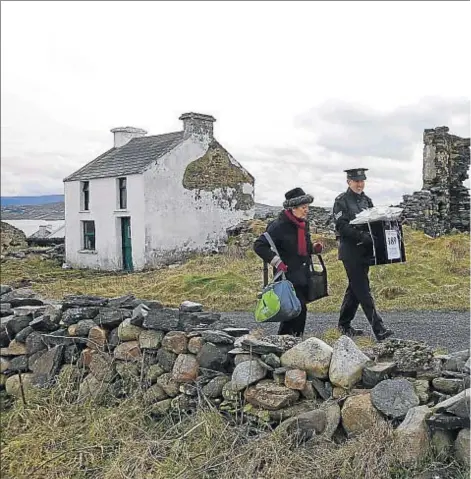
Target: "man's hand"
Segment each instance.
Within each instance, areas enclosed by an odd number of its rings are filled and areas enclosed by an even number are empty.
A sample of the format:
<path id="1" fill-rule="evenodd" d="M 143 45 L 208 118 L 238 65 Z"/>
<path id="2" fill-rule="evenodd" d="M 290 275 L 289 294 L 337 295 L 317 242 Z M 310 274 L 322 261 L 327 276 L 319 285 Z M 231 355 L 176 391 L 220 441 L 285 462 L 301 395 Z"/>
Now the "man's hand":
<path id="1" fill-rule="evenodd" d="M 277 267 L 276 270 L 278 272 L 282 271 L 286 273 L 288 270 L 288 269 L 285 263 L 281 261 Z"/>
<path id="2" fill-rule="evenodd" d="M 323 244 L 319 242 L 316 242 L 313 246 L 313 250 L 314 254 L 321 254 L 323 250 Z"/>

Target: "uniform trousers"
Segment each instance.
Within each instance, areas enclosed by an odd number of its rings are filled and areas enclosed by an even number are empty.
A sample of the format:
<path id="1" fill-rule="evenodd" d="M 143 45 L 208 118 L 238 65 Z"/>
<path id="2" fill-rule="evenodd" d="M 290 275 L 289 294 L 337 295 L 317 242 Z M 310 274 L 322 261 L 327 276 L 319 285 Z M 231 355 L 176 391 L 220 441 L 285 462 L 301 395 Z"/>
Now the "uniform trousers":
<path id="1" fill-rule="evenodd" d="M 281 322 L 279 326 L 278 335 L 290 335 L 300 337 L 304 334 L 307 312 L 306 298 L 307 294 L 307 287 L 299 286 L 294 286 L 296 294 L 301 303 L 302 308 L 300 314 L 296 317 L 288 321 Z"/>
<path id="2" fill-rule="evenodd" d="M 377 311 L 374 301 L 370 291 L 369 275 L 369 265 L 358 261 L 343 260 L 344 267 L 349 281 L 340 311 L 339 326 L 342 330 L 351 327 L 351 323 L 355 315 L 360 304 L 372 328 L 374 334 L 382 333 L 385 329 L 382 318 Z"/>

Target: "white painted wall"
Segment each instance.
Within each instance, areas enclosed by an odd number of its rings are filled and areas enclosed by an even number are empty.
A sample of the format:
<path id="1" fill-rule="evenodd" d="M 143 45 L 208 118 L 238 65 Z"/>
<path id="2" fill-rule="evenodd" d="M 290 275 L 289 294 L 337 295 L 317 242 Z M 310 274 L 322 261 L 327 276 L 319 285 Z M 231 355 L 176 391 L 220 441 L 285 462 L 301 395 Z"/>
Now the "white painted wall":
<path id="1" fill-rule="evenodd" d="M 89 186 L 90 192 L 90 210 L 86 212 L 81 212 L 81 181 L 64 182 L 65 194 L 65 211 L 66 231 L 65 235 L 66 261 L 71 267 L 110 270 L 122 270 L 121 235 L 120 216 L 131 216 L 131 228 L 133 265 L 136 270 L 144 268 L 145 259 L 144 248 L 145 244 L 143 179 L 142 175 L 128 175 L 127 180 L 127 210 L 118 210 L 118 193 L 117 178 L 92 179 Z M 81 221 L 90 220 L 95 221 L 95 231 L 96 243 L 94 252 L 83 250 L 83 233 Z"/>
<path id="2" fill-rule="evenodd" d="M 145 197 L 145 228 L 146 262 L 149 267 L 155 266 L 165 258 L 179 255 L 179 251 L 207 251 L 223 243 L 226 238 L 226 229 L 246 219 L 253 218 L 255 209 L 246 211 L 234 209 L 234 203 L 231 207 L 220 190 L 210 192 L 184 189 L 182 182 L 185 170 L 188 164 L 203 156 L 209 147 L 210 137 L 191 136 L 166 155 L 158 160 L 143 173 Z M 244 193 L 253 193 L 253 186 L 247 183 L 244 187 Z M 234 159 L 234 164 L 239 165 Z"/>
<path id="3" fill-rule="evenodd" d="M 22 231 L 27 237 L 38 231 L 40 226 L 47 225 L 51 225 L 53 231 L 64 225 L 64 220 L 35 220 L 37 219 L 29 220 L 2 220 L 2 221 L 11 225 L 17 228 Z"/>

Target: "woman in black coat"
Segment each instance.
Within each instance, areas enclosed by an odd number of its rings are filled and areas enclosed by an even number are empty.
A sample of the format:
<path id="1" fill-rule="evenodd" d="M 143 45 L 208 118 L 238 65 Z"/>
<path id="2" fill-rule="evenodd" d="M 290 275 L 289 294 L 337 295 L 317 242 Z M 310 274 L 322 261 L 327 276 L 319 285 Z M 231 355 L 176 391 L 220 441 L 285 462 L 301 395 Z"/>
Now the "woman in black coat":
<path id="1" fill-rule="evenodd" d="M 322 253 L 322 246 L 319 242 L 313 245 L 310 237 L 309 224 L 307 220 L 309 208 L 314 199 L 311 195 L 307 194 L 300 188 L 295 188 L 285 194 L 284 210 L 280 213 L 279 217 L 267 227 L 267 231 L 271 236 L 280 256 L 276 255 L 271 249 L 265 237 L 261 235 L 254 243 L 254 251 L 266 262 L 271 264 L 277 272 L 284 271 L 288 280 L 292 282 L 297 296 L 301 303 L 302 309 L 298 317 L 280 323 L 278 335 L 287 334 L 297 336 L 302 336 L 305 328 L 307 310 L 306 305 L 307 285 L 310 257 L 313 253 L 318 254 Z"/>

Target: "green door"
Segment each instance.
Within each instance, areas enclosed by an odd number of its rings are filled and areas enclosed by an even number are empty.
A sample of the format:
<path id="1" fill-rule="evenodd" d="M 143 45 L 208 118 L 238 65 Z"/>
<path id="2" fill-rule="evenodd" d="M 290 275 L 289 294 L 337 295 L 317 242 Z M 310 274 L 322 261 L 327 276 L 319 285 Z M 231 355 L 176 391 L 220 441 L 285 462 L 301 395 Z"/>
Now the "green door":
<path id="1" fill-rule="evenodd" d="M 121 217 L 121 227 L 122 247 L 123 269 L 126 271 L 133 271 L 132 256 L 131 231 L 130 217 Z"/>

